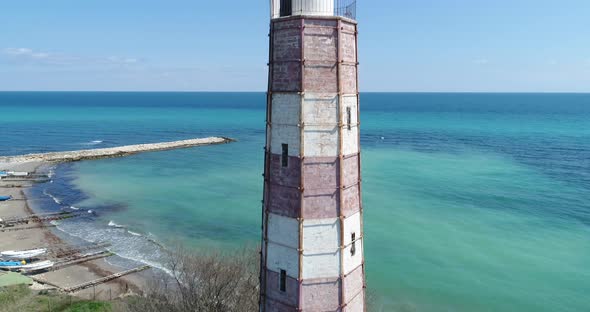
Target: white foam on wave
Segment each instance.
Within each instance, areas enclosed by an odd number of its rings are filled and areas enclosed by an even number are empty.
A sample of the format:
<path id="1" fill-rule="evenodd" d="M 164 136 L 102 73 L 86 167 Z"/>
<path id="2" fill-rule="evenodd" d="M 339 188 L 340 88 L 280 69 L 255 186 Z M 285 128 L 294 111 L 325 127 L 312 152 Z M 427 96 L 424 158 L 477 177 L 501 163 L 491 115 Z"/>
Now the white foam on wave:
<path id="1" fill-rule="evenodd" d="M 67 229 L 60 226 L 55 227 L 59 230 L 73 237 L 76 237 L 92 243 L 101 242 L 111 242 L 112 244 L 107 250 L 114 252 L 117 256 L 127 260 L 135 261 L 152 267 L 160 270 L 171 276 L 173 272 L 162 263 L 163 259 L 162 253 L 166 250 L 161 244 L 157 243 L 155 235 L 151 234 L 145 235 L 127 230 L 128 231 L 119 231 L 113 232 L 119 225 L 111 220 L 108 228 L 95 228 L 91 230 L 87 226 L 80 227 L 70 224 L 66 225 Z M 146 242 L 156 249 L 149 248 L 149 252 L 138 250 L 146 247 Z"/>
<path id="2" fill-rule="evenodd" d="M 98 224 L 96 221 L 90 223 L 74 221 L 72 222 L 51 222 L 55 229 L 68 235 L 89 242 L 108 242 L 113 245 L 107 249 L 115 253 L 120 258 L 148 265 L 169 275 L 174 273 L 165 267 L 166 248 L 158 242 L 156 236 L 151 233 L 143 234 L 126 229 L 128 227 L 117 223 L 113 220 L 109 220 L 108 226 Z M 53 199 L 56 204 L 62 205 L 62 200 L 50 194 L 46 188 L 43 192 L 43 194 Z M 81 208 L 73 206 L 68 207 L 73 210 L 82 210 Z M 88 209 L 88 213 L 92 214 L 95 212 Z"/>
<path id="3" fill-rule="evenodd" d="M 118 224 L 111 220 L 110 220 L 108 224 L 109 227 L 121 228 L 125 228 L 125 226 L 121 225 Z"/>
<path id="4" fill-rule="evenodd" d="M 48 190 L 44 190 L 43 193 L 45 195 L 51 198 L 52 198 L 52 199 L 56 204 L 60 205 L 62 204 L 61 200 L 51 194 L 46 191 Z"/>
<path id="5" fill-rule="evenodd" d="M 82 145 L 96 145 L 104 143 L 104 141 L 102 140 L 93 140 L 93 141 L 82 143 Z"/>
<path id="6" fill-rule="evenodd" d="M 162 264 L 157 262 L 147 260 L 140 257 L 130 257 L 122 255 L 118 253 L 116 253 L 117 256 L 121 258 L 138 262 L 142 264 L 147 265 L 153 268 L 158 269 L 162 271 L 171 277 L 174 277 L 173 272 L 173 271 L 167 268 Z M 108 260 L 108 256 L 105 260 L 108 264 L 115 266 L 117 265 L 113 263 Z"/>

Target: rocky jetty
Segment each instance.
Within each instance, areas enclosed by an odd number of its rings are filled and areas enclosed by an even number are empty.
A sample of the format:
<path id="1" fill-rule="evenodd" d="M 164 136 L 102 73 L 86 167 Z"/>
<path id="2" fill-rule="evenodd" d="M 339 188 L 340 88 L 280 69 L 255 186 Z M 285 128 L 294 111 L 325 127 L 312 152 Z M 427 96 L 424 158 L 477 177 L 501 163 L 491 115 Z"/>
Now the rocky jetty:
<path id="1" fill-rule="evenodd" d="M 169 150 L 187 148 L 207 145 L 222 144 L 234 142 L 235 140 L 224 137 L 210 137 L 208 138 L 192 139 L 188 140 L 169 142 L 132 145 L 108 148 L 90 149 L 74 151 L 55 152 L 23 155 L 15 156 L 8 156 L 0 157 L 0 163 L 14 163 L 45 162 L 69 162 L 93 159 L 121 157 L 127 156 L 139 153 L 148 152 Z"/>

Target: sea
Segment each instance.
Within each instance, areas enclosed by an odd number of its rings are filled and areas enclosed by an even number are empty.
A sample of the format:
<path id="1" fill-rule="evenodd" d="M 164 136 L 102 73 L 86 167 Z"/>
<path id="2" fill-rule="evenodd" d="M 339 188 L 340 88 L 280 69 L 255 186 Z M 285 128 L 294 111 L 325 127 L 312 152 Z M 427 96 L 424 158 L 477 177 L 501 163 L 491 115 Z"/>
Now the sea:
<path id="1" fill-rule="evenodd" d="M 434 312 L 488 312 L 505 311 L 528 312 L 590 312 L 590 94 L 361 93 L 361 130 L 366 272 L 373 311 Z M 112 243 L 110 248 L 123 259 L 163 268 L 162 255 L 169 246 L 182 244 L 198 252 L 256 247 L 260 240 L 263 158 L 266 95 L 262 93 L 4 92 L 0 94 L 0 156 L 106 147 L 223 135 L 239 140 L 231 144 L 143 154 L 122 158 L 69 163 L 50 167 L 52 179 L 27 191 L 36 209 L 44 212 L 64 210 L 83 212 L 83 217 L 56 223 L 59 235 L 80 241 Z"/>

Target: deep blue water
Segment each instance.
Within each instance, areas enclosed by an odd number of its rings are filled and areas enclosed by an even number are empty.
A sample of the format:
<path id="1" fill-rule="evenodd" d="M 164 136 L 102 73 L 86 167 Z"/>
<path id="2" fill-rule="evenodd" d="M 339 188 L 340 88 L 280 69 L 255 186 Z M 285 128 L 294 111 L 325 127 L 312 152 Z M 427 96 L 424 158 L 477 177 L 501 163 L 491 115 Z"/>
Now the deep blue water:
<path id="1" fill-rule="evenodd" d="M 363 183 L 365 215 L 365 249 L 369 287 L 378 296 L 378 305 L 384 311 L 584 311 L 590 308 L 590 174 L 590 94 L 408 94 L 368 93 L 361 95 L 361 140 L 363 152 Z M 0 93 L 0 110 L 5 118 L 0 125 L 0 155 L 92 148 L 183 139 L 215 135 L 228 136 L 240 140 L 235 144 L 137 155 L 132 157 L 65 164 L 56 168 L 53 183 L 36 186 L 31 193 L 42 209 L 53 210 L 72 207 L 96 212 L 98 216 L 63 222 L 59 228 L 81 239 L 110 241 L 119 255 L 157 265 L 159 244 L 179 240 L 195 248 L 232 248 L 259 242 L 265 111 L 265 93 Z"/>

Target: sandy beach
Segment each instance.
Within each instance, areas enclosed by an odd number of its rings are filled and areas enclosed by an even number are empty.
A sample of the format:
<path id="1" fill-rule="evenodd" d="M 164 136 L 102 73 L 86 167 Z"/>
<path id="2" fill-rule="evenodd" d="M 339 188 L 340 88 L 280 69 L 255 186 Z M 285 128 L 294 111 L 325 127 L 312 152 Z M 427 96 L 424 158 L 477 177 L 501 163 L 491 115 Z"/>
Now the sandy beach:
<path id="1" fill-rule="evenodd" d="M 104 258 L 68 266 L 58 270 L 35 275 L 34 278 L 49 283 L 44 285 L 40 284 L 33 287 L 46 288 L 67 288 L 104 277 L 125 269 L 112 266 Z M 47 248 L 60 248 L 67 244 L 52 232 L 56 229 L 50 227 L 21 229 L 25 227 L 33 227 L 41 224 L 30 224 L 23 226 L 18 226 L 8 231 L 0 232 L 0 250 L 23 250 L 42 247 Z M 134 274 L 76 292 L 71 294 L 86 299 L 108 300 L 130 292 L 138 293 L 146 281 L 140 274 Z M 0 203 L 0 218 L 28 216 L 35 213 L 29 204 L 34 199 L 27 199 L 24 190 L 32 184 L 28 181 L 0 181 L 0 194 L 13 196 L 13 200 Z M 0 163 L 0 169 L 5 170 L 36 172 L 43 164 L 39 162 L 29 162 L 16 164 L 6 163 Z"/>
<path id="2" fill-rule="evenodd" d="M 50 166 L 63 162 L 76 161 L 128 156 L 133 154 L 209 145 L 231 143 L 233 139 L 213 137 L 180 141 L 124 146 L 109 148 L 12 156 L 0 157 L 0 170 L 40 174 L 45 173 Z M 19 225 L 6 228 L 0 228 L 0 251 L 15 250 L 24 250 L 38 248 L 46 248 L 50 250 L 46 256 L 47 260 L 60 261 L 51 250 L 75 249 L 80 246 L 73 246 L 56 235 L 58 230 L 48 221 L 42 221 Z M 35 288 L 42 288 L 64 290 L 131 269 L 114 266 L 105 260 L 109 257 L 104 257 L 98 259 L 72 264 L 43 273 L 30 275 L 36 281 Z M 27 198 L 26 190 L 36 183 L 33 178 L 5 178 L 0 181 L 0 196 L 12 196 L 12 200 L 0 202 L 0 218 L 4 220 L 29 216 L 37 213 L 35 206 L 35 198 Z M 81 298 L 87 299 L 110 300 L 126 294 L 139 293 L 142 288 L 147 285 L 152 270 L 148 270 L 131 274 L 70 293 Z"/>

